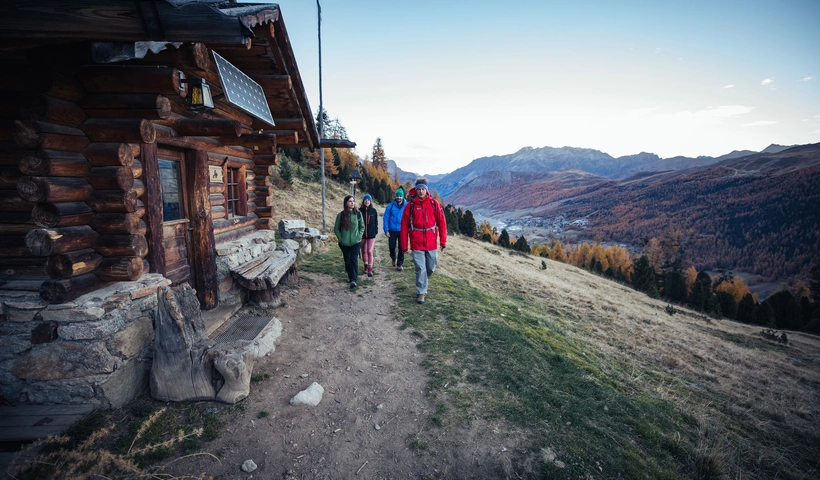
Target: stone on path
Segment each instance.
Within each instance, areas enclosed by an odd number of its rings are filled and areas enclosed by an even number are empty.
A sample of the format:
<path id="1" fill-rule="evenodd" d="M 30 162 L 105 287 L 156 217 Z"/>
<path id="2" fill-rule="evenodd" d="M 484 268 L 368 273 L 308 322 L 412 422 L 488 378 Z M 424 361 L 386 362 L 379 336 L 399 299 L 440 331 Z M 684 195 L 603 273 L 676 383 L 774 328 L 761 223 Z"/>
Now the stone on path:
<path id="1" fill-rule="evenodd" d="M 290 405 L 305 405 L 316 406 L 321 402 L 324 391 L 323 387 L 314 381 L 308 388 L 300 392 L 290 400 Z"/>

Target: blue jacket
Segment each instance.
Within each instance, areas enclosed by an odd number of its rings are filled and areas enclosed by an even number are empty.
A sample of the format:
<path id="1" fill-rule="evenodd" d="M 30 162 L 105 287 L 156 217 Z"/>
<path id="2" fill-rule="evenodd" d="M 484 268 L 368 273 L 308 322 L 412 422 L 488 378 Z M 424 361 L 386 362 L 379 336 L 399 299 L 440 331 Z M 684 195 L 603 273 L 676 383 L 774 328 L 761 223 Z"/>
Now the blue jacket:
<path id="1" fill-rule="evenodd" d="M 401 221 L 404 209 L 408 203 L 405 199 L 399 206 L 394 199 L 388 205 L 385 210 L 383 217 L 383 230 L 386 232 L 393 231 L 397 232 L 401 230 Z"/>

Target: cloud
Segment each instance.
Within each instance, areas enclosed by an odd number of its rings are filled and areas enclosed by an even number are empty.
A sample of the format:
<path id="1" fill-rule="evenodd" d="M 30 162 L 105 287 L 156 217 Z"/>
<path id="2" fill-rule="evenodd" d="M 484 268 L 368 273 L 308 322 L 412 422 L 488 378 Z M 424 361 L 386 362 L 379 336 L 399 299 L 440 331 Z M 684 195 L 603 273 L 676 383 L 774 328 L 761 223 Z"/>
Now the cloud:
<path id="1" fill-rule="evenodd" d="M 775 124 L 778 122 L 774 121 L 756 121 L 749 123 L 743 124 L 740 126 L 747 127 L 753 127 L 769 125 Z"/>
<path id="2" fill-rule="evenodd" d="M 724 86 L 723 89 L 731 89 L 735 87 L 735 85 L 731 84 Z"/>
<path id="3" fill-rule="evenodd" d="M 766 86 L 771 84 L 775 81 L 772 79 L 768 79 L 768 78 L 761 81 L 760 85 L 762 86 Z"/>
<path id="4" fill-rule="evenodd" d="M 803 78 L 798 81 L 806 82 L 810 81 L 814 78 L 811 76 L 804 76 Z"/>

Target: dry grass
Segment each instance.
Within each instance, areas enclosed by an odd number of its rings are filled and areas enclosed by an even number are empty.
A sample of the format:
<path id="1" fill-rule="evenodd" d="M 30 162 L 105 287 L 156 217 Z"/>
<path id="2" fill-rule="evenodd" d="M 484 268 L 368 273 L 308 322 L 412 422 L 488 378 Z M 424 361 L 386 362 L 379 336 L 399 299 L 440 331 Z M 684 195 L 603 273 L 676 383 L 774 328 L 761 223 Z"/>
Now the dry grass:
<path id="1" fill-rule="evenodd" d="M 449 240 L 446 254 L 440 257 L 440 272 L 465 280 L 472 286 L 524 299 L 526 304 L 543 313 L 564 329 L 564 334 L 589 352 L 601 369 L 637 397 L 644 396 L 671 401 L 677 410 L 697 418 L 703 432 L 711 432 L 701 443 L 702 454 L 695 461 L 698 471 L 703 470 L 702 478 L 718 478 L 713 471 L 733 472 L 737 470 L 733 463 L 753 462 L 778 464 L 785 450 L 799 449 L 803 461 L 820 469 L 820 447 L 811 444 L 820 430 L 820 337 L 789 332 L 789 346 L 784 346 L 762 339 L 759 328 L 725 320 L 717 320 L 679 306 L 675 315 L 668 315 L 665 302 L 654 300 L 629 288 L 568 265 L 546 260 L 547 270 L 542 269 L 541 258 L 519 255 L 479 241 L 456 237 Z M 778 465 L 774 470 L 790 471 L 790 465 Z"/>

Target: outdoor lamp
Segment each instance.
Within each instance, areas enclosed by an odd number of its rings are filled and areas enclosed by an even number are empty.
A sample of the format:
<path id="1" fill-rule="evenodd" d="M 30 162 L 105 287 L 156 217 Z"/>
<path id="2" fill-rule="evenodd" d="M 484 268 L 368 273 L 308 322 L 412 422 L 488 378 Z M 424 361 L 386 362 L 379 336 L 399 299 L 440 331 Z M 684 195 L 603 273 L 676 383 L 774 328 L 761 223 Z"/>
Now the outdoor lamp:
<path id="1" fill-rule="evenodd" d="M 187 84 L 191 86 L 191 95 L 190 106 L 191 110 L 200 110 L 208 108 L 210 109 L 214 108 L 213 98 L 209 86 L 204 78 L 200 78 L 199 80 L 191 79 L 185 79 L 180 71 L 179 78 L 179 84 Z"/>
<path id="2" fill-rule="evenodd" d="M 352 185 L 352 194 L 355 198 L 356 183 L 357 181 L 362 179 L 361 175 L 358 171 L 358 169 L 354 169 L 350 176 L 350 182 Z"/>

